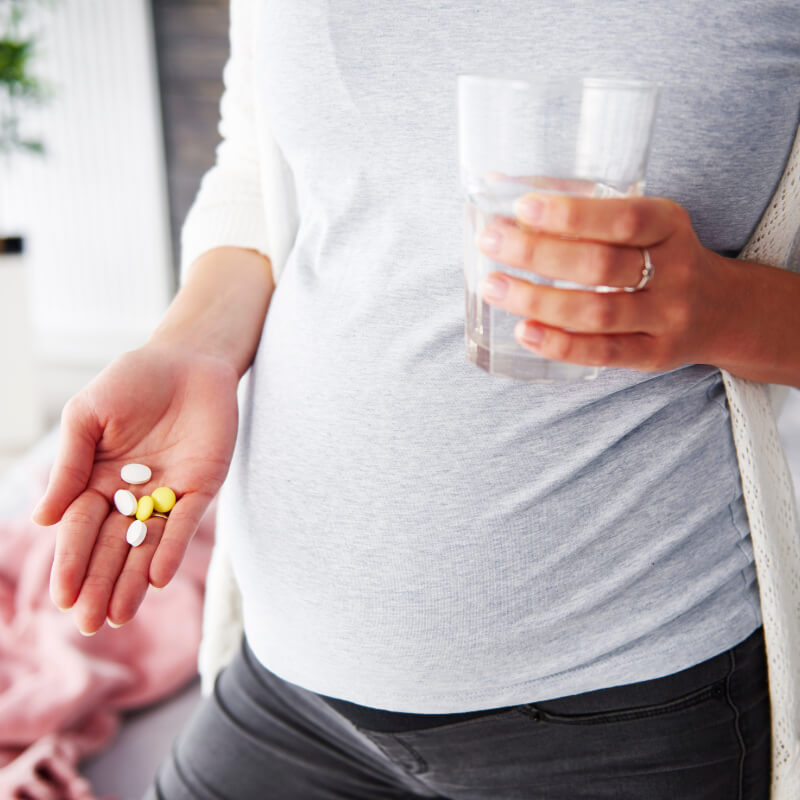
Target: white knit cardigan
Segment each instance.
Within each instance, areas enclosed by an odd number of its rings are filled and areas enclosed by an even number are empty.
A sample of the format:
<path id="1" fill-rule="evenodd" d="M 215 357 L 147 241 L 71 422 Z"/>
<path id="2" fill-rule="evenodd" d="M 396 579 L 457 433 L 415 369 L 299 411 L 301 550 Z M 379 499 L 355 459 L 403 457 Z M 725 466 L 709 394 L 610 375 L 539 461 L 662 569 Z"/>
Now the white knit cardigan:
<path id="1" fill-rule="evenodd" d="M 776 388 L 723 373 L 755 557 L 767 653 L 772 719 L 772 800 L 800 800 L 800 526 L 793 484 L 779 440 L 775 418 Z M 220 142 L 215 166 L 207 172 L 182 229 L 182 275 L 201 253 L 225 245 L 254 249 L 269 256 L 276 282 L 296 235 L 298 221 L 292 174 L 270 132 L 259 98 L 259 51 L 252 40 L 259 28 L 262 5 L 255 0 L 231 0 L 231 55 L 224 72 L 225 90 L 221 101 Z M 217 540 L 208 573 L 203 636 L 199 658 L 203 693 L 209 694 L 219 670 L 230 660 L 240 644 L 242 631 L 241 600 L 224 546 L 224 530 Z M 739 258 L 780 267 L 800 260 L 800 128 L 776 194 Z M 226 494 L 223 487 L 219 504 L 218 525 L 224 529 Z"/>

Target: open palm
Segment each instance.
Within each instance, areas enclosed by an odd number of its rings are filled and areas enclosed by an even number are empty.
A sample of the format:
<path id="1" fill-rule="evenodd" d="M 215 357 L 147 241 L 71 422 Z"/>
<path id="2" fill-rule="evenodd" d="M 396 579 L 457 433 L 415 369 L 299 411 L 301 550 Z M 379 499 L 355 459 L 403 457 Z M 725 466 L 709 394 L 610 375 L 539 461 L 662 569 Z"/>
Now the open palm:
<path id="1" fill-rule="evenodd" d="M 51 583 L 52 600 L 61 608 L 74 608 L 77 626 L 85 635 L 97 631 L 107 619 L 120 625 L 132 619 L 150 584 L 160 589 L 172 579 L 202 516 L 223 481 L 231 459 L 237 430 L 236 371 L 221 360 L 149 345 L 121 356 L 67 404 L 63 413 L 59 449 L 46 493 L 33 515 L 35 521 L 46 526 L 59 522 Z M 139 497 L 160 486 L 170 486 L 179 498 L 167 521 L 155 517 L 148 520 L 144 544 L 132 549 L 125 539 L 130 520 L 113 509 L 114 491 L 128 487 Z M 127 463 L 144 463 L 153 470 L 150 483 L 130 488 L 121 478 L 120 469 Z"/>

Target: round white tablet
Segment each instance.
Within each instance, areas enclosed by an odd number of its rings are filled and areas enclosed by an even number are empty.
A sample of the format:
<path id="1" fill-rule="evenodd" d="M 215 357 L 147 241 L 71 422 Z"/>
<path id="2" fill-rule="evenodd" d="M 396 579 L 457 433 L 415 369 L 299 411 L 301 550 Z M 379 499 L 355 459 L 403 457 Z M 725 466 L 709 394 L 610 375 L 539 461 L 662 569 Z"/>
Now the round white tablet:
<path id="1" fill-rule="evenodd" d="M 143 484 L 149 481 L 152 474 L 150 468 L 145 464 L 126 464 L 121 470 L 121 476 L 122 480 L 129 484 L 136 485 Z"/>
<path id="2" fill-rule="evenodd" d="M 142 544 L 146 536 L 147 530 L 146 524 L 139 520 L 134 520 L 128 528 L 126 537 L 127 541 L 132 547 L 136 547 Z"/>
<path id="3" fill-rule="evenodd" d="M 131 491 L 123 489 L 120 489 L 114 493 L 114 504 L 117 510 L 122 514 L 126 516 L 134 516 L 137 509 L 137 500 Z"/>

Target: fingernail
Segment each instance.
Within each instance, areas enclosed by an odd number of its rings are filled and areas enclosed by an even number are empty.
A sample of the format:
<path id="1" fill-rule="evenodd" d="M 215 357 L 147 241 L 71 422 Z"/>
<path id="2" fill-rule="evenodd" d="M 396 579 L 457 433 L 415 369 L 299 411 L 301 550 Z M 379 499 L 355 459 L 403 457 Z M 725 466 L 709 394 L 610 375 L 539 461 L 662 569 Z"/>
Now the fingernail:
<path id="1" fill-rule="evenodd" d="M 497 301 L 502 300 L 506 295 L 508 291 L 508 283 L 505 279 L 493 276 L 489 276 L 482 280 L 480 288 L 481 294 L 485 299 Z"/>
<path id="2" fill-rule="evenodd" d="M 161 590 L 162 592 L 164 587 L 158 587 L 152 584 L 150 584 L 150 588 L 151 588 L 154 590 L 160 592 Z"/>
<path id="3" fill-rule="evenodd" d="M 85 637 L 90 637 L 94 636 L 97 632 L 98 631 L 90 632 L 86 632 L 80 629 L 79 630 L 80 634 Z"/>
<path id="4" fill-rule="evenodd" d="M 524 197 L 517 200 L 514 204 L 514 211 L 518 218 L 527 223 L 536 223 L 540 221 L 543 216 L 545 206 L 543 200 L 531 197 Z"/>
<path id="5" fill-rule="evenodd" d="M 34 508 L 30 515 L 30 520 L 35 524 L 39 524 L 36 522 L 36 518 L 40 512 L 43 504 L 40 500 Z"/>
<path id="6" fill-rule="evenodd" d="M 65 613 L 71 610 L 73 606 L 72 605 L 64 606 L 58 603 L 51 595 L 51 600 L 55 606 L 58 610 Z"/>
<path id="7" fill-rule="evenodd" d="M 529 323 L 521 322 L 516 327 L 515 332 L 519 338 L 526 343 L 534 346 L 540 344 L 544 337 L 544 331 L 541 326 Z"/>
<path id="8" fill-rule="evenodd" d="M 491 253 L 499 252 L 502 242 L 502 235 L 496 229 L 489 228 L 482 230 L 478 237 L 478 245 L 483 251 Z"/>
<path id="9" fill-rule="evenodd" d="M 115 629 L 121 628 L 123 624 L 119 624 L 112 622 L 108 617 L 107 620 L 107 624 L 111 627 Z"/>

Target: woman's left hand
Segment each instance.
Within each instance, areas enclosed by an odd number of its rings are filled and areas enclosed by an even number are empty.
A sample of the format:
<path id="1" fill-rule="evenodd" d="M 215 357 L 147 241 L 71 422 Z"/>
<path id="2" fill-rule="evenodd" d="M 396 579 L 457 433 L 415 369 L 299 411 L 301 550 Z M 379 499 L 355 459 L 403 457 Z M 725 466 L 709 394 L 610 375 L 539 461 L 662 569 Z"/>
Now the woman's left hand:
<path id="1" fill-rule="evenodd" d="M 493 260 L 552 279 L 594 286 L 618 287 L 620 291 L 586 291 L 538 285 L 495 271 L 480 286 L 487 302 L 524 318 L 515 328 L 518 342 L 548 359 L 591 365 L 632 368 L 643 371 L 666 371 L 688 363 L 713 363 L 719 340 L 730 321 L 731 261 L 701 246 L 685 209 L 664 197 L 591 198 L 562 195 L 527 194 L 515 204 L 516 221 L 498 218 L 478 235 L 478 247 Z M 625 291 L 622 287 L 634 287 L 643 279 L 644 249 L 648 250 L 655 269 L 646 285 L 638 291 Z"/>

